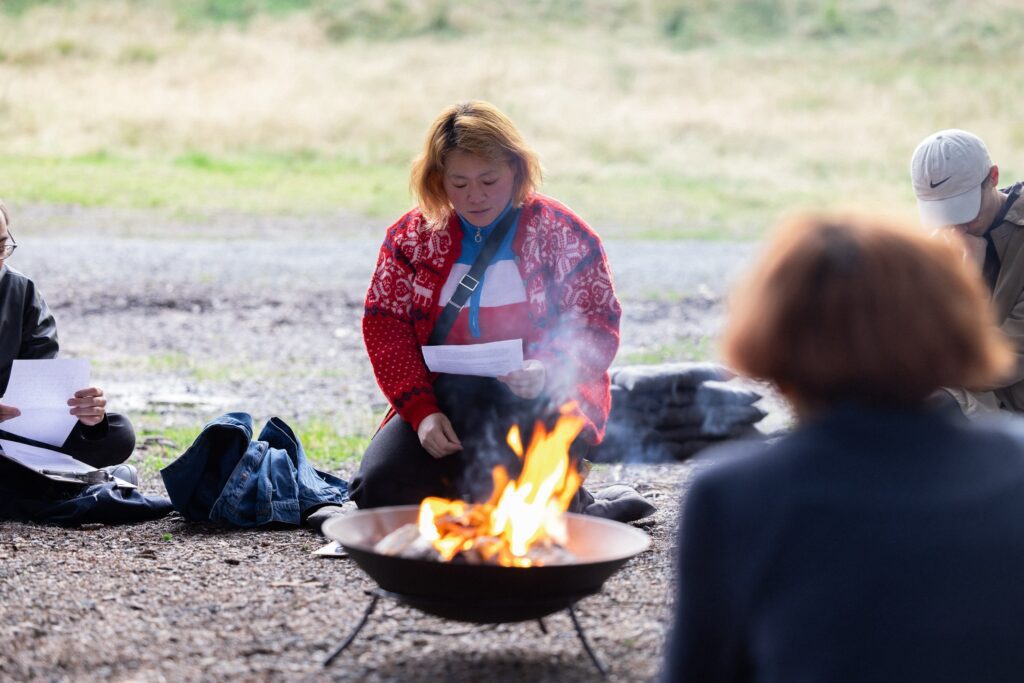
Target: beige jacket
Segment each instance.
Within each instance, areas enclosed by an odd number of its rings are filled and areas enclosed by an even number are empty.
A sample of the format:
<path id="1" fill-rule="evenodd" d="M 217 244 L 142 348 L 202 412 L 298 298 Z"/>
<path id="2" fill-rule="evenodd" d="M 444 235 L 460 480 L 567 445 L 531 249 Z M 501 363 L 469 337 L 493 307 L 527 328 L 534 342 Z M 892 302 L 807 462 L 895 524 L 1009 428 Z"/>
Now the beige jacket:
<path id="1" fill-rule="evenodd" d="M 1015 370 L 1002 387 L 995 390 L 995 395 L 1004 408 L 1017 412 L 1024 412 L 1024 194 L 1011 207 L 1002 224 L 993 229 L 992 236 L 1001 261 L 1001 266 L 992 297 L 997 323 L 1016 349 L 1017 363 Z"/>

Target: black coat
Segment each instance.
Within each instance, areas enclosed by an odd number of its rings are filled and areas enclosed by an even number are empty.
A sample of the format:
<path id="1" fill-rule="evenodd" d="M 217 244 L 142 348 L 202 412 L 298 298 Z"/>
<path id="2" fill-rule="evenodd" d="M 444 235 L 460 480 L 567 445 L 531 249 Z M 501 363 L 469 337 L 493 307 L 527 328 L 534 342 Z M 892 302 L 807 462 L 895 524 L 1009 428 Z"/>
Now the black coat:
<path id="1" fill-rule="evenodd" d="M 13 359 L 44 359 L 55 358 L 59 348 L 55 320 L 31 279 L 5 264 L 0 270 L 0 396 L 6 391 Z"/>
<path id="2" fill-rule="evenodd" d="M 31 279 L 5 264 L 0 270 L 0 397 L 6 390 L 13 362 L 17 359 L 48 359 L 57 357 L 59 349 L 55 320 Z M 123 463 L 134 451 L 135 439 L 132 425 L 124 416 L 108 413 L 107 419 L 97 425 L 89 427 L 77 422 L 61 450 L 88 464 L 99 467 Z M 0 459 L 0 475 L 10 483 L 11 478 L 23 475 L 21 468 Z M 25 439 L 4 433 L 3 437 L 21 441 Z"/>
<path id="3" fill-rule="evenodd" d="M 680 546 L 680 581 L 674 628 L 668 639 L 665 680 L 704 683 L 723 681 L 1024 681 L 1024 421 L 968 422 L 956 413 L 931 409 L 897 411 L 846 404 L 804 425 L 772 446 L 734 446 L 722 464 L 709 467 L 693 484 L 684 504 Z"/>

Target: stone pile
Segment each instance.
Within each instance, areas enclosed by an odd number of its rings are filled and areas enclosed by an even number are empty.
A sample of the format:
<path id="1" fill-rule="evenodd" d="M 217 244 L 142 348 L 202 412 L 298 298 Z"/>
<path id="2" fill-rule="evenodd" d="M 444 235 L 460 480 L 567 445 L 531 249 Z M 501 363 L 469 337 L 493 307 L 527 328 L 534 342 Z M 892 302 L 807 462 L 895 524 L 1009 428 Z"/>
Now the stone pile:
<path id="1" fill-rule="evenodd" d="M 658 365 L 630 366 L 611 369 L 612 404 L 604 442 L 587 457 L 596 462 L 655 462 L 684 459 L 710 445 L 728 439 L 757 434 L 755 426 L 767 413 L 754 405 L 762 396 L 756 392 L 727 383 L 732 376 L 723 366 L 711 363 L 671 363 Z"/>

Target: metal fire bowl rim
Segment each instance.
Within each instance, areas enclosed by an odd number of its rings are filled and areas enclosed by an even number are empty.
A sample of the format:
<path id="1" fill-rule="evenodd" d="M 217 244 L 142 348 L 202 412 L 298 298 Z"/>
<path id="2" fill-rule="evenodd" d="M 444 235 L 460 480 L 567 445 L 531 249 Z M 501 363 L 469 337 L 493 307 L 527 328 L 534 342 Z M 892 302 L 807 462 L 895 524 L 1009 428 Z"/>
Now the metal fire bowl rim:
<path id="1" fill-rule="evenodd" d="M 565 515 L 577 523 L 592 526 L 604 526 L 616 533 L 624 533 L 630 535 L 637 546 L 626 551 L 610 552 L 605 556 L 559 565 L 548 565 L 537 567 L 507 567 L 499 565 L 476 565 L 480 567 L 484 566 L 511 571 L 523 571 L 541 569 L 545 567 L 566 567 L 617 561 L 626 561 L 648 550 L 652 542 L 648 534 L 628 524 L 593 516 L 566 512 Z M 419 505 L 403 505 L 401 506 L 386 506 L 356 511 L 345 515 L 330 518 L 323 524 L 322 533 L 328 538 L 341 544 L 346 548 L 353 548 L 375 555 L 381 555 L 371 546 L 360 543 L 346 543 L 342 529 L 388 513 L 411 513 L 418 514 Z M 417 560 L 431 564 L 449 564 L 426 560 Z M 410 560 L 414 558 L 400 558 Z"/>
<path id="2" fill-rule="evenodd" d="M 571 515 L 567 521 L 570 535 L 568 549 L 577 557 L 575 562 L 518 568 L 498 565 L 458 563 L 380 554 L 373 548 L 385 534 L 417 519 L 419 505 L 371 509 L 329 519 L 323 527 L 324 534 L 346 547 L 353 561 L 383 590 L 402 595 L 402 602 L 421 611 L 445 618 L 476 623 L 504 623 L 538 618 L 569 607 L 583 595 L 596 593 L 614 573 L 632 558 L 648 549 L 651 542 L 647 534 L 628 525 L 583 515 Z"/>

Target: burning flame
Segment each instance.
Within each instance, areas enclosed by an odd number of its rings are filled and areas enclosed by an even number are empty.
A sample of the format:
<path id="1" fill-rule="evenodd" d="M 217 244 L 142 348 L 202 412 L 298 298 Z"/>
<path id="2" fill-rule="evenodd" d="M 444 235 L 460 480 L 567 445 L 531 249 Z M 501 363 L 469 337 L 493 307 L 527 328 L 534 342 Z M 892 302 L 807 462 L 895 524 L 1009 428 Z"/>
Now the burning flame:
<path id="1" fill-rule="evenodd" d="M 550 432 L 538 420 L 529 445 L 524 453 L 520 432 L 517 426 L 512 426 L 506 441 L 523 463 L 522 472 L 516 481 L 511 481 L 507 470 L 501 465 L 491 470 L 494 486 L 491 498 L 486 503 L 476 504 L 430 496 L 421 502 L 418 524 L 421 535 L 432 543 L 445 562 L 462 552 L 477 551 L 483 561 L 492 562 L 505 566 L 526 567 L 540 563 L 526 555 L 535 543 L 549 541 L 565 545 L 566 529 L 563 515 L 583 481 L 569 458 L 569 447 L 586 423 L 573 402 L 561 407 L 559 420 Z"/>

